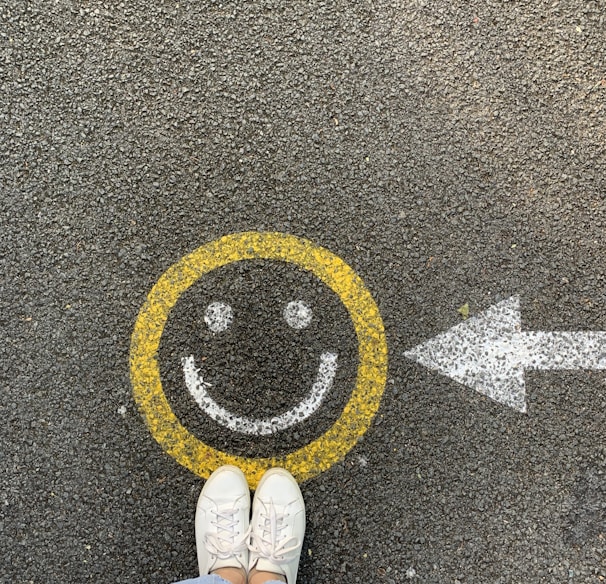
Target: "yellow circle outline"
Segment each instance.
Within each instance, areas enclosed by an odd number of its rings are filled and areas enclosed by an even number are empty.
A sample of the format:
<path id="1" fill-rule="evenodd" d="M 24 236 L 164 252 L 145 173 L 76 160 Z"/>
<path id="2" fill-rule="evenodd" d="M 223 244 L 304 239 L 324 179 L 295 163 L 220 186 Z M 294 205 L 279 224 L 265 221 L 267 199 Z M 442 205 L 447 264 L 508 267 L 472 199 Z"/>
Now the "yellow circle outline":
<path id="1" fill-rule="evenodd" d="M 300 483 L 318 475 L 343 459 L 369 427 L 378 409 L 385 385 L 387 372 L 387 347 L 383 323 L 377 306 L 362 280 L 345 262 L 331 252 L 304 239 L 278 232 L 246 232 L 228 235 L 200 247 L 169 267 L 153 287 L 139 313 L 131 339 L 130 356 L 130 371 L 134 397 L 152 435 L 167 453 L 200 477 L 207 478 L 213 470 L 224 464 L 232 464 L 242 469 L 253 489 L 267 469 L 276 466 L 285 467 Z M 264 259 L 288 262 L 314 274 L 337 294 L 350 314 L 359 345 L 359 361 L 356 386 L 341 415 L 329 430 L 305 446 L 286 455 L 268 458 L 248 458 L 227 453 L 209 446 L 198 439 L 181 424 L 173 412 L 163 391 L 157 357 L 161 336 L 171 310 L 181 295 L 204 274 L 233 262 L 254 259 Z"/>

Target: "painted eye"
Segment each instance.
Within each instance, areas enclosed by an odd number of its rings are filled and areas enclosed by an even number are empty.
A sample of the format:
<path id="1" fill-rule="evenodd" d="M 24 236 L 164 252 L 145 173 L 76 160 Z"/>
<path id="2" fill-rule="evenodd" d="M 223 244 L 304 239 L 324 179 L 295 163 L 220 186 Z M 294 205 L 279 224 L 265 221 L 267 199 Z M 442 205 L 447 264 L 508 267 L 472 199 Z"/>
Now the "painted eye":
<path id="1" fill-rule="evenodd" d="M 295 329 L 302 329 L 308 327 L 311 321 L 313 316 L 311 308 L 301 301 L 292 301 L 288 303 L 283 312 L 283 316 L 289 326 Z"/>
<path id="2" fill-rule="evenodd" d="M 204 319 L 207 325 L 211 331 L 217 333 L 225 331 L 230 325 L 233 319 L 233 311 L 230 305 L 219 302 L 212 302 L 206 309 Z"/>

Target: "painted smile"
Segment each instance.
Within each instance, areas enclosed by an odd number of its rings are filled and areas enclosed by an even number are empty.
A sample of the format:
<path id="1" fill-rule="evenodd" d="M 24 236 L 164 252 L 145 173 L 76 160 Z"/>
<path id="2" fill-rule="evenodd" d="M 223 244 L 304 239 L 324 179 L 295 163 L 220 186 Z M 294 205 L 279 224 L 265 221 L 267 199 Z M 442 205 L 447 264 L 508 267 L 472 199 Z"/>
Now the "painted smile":
<path id="1" fill-rule="evenodd" d="M 185 383 L 189 392 L 203 412 L 216 422 L 230 430 L 250 435 L 270 435 L 276 432 L 287 429 L 311 416 L 320 406 L 325 396 L 333 384 L 337 368 L 338 354 L 331 352 L 322 352 L 316 378 L 308 395 L 294 407 L 276 416 L 266 419 L 256 419 L 236 415 L 219 405 L 207 391 L 213 385 L 205 380 L 195 362 L 194 356 L 190 355 L 181 359 Z M 206 324 L 212 333 L 217 334 L 224 332 L 230 326 L 233 319 L 233 312 L 231 306 L 220 302 L 213 302 L 207 307 L 204 318 Z M 313 317 L 311 308 L 302 301 L 294 301 L 287 304 L 283 312 L 284 319 L 291 329 L 300 330 L 308 327 Z"/>
<path id="2" fill-rule="evenodd" d="M 320 363 L 315 381 L 309 394 L 299 404 L 285 412 L 269 419 L 254 419 L 233 414 L 218 404 L 206 390 L 213 386 L 204 380 L 199 370 L 196 366 L 193 355 L 183 358 L 182 363 L 185 382 L 190 393 L 203 412 L 216 422 L 230 430 L 252 435 L 269 435 L 278 431 L 284 430 L 308 418 L 319 408 L 325 396 L 332 386 L 337 368 L 338 354 L 325 352 L 320 356 Z"/>

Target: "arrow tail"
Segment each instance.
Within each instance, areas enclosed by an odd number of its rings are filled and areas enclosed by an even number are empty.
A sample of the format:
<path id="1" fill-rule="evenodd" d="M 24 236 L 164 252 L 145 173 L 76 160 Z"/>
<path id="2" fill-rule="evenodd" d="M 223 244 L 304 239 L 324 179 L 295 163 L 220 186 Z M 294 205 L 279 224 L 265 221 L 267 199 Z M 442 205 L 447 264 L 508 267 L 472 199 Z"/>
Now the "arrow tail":
<path id="1" fill-rule="evenodd" d="M 517 333 L 513 342 L 520 362 L 525 368 L 540 370 L 606 369 L 606 332 L 528 332 L 526 333 Z"/>

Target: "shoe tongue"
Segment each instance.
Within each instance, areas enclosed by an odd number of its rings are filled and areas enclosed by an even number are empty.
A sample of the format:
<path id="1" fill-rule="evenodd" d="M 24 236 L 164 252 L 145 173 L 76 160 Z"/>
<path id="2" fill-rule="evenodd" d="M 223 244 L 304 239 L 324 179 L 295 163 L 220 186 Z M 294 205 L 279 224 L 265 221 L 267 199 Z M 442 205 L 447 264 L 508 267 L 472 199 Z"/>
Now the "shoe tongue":
<path id="1" fill-rule="evenodd" d="M 282 576 L 286 578 L 286 574 L 284 570 L 278 565 L 269 561 L 269 560 L 263 558 L 259 558 L 254 567 L 259 571 L 271 572 Z"/>

